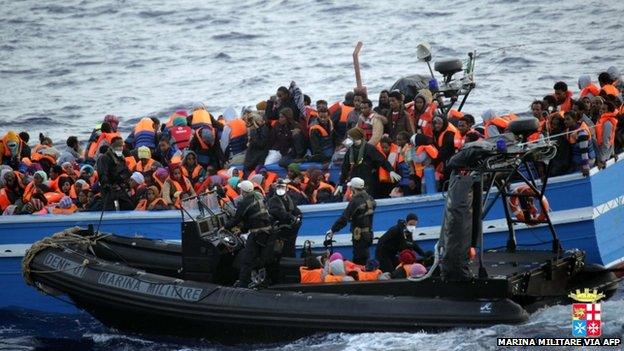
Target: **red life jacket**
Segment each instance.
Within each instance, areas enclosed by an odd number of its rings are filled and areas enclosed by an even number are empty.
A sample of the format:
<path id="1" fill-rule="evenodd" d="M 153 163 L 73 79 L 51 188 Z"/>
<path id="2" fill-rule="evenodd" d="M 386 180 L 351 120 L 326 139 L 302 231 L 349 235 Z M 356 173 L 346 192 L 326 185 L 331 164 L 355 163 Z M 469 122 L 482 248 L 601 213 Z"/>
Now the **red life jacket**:
<path id="1" fill-rule="evenodd" d="M 178 150 L 183 150 L 188 147 L 191 138 L 193 134 L 192 128 L 185 126 L 174 126 L 169 129 L 172 141 L 172 144 L 176 146 Z"/>
<path id="2" fill-rule="evenodd" d="M 439 105 L 434 101 L 429 104 L 425 110 L 420 116 L 418 120 L 418 126 L 421 130 L 423 134 L 433 139 L 433 124 L 432 122 L 434 114 Z"/>
<path id="3" fill-rule="evenodd" d="M 357 126 L 364 131 L 366 141 L 368 141 L 371 139 L 373 132 L 373 118 L 371 118 L 369 122 L 364 121 L 363 117 L 361 115 L 358 121 Z"/>

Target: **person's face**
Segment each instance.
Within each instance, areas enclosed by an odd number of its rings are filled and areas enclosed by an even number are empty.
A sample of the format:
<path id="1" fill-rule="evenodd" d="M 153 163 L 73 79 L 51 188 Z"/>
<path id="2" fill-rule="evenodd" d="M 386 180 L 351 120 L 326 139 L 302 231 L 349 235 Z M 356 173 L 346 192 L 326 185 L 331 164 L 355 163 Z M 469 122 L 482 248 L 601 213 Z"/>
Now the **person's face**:
<path id="1" fill-rule="evenodd" d="M 606 104 L 603 104 L 601 105 L 599 110 L 600 114 L 603 114 L 609 112 Z"/>
<path id="2" fill-rule="evenodd" d="M 402 135 L 398 135 L 400 136 L 397 136 L 397 145 L 400 147 L 402 147 L 406 145 L 408 141 Z"/>
<path id="3" fill-rule="evenodd" d="M 287 95 L 283 92 L 279 90 L 278 90 L 276 94 L 278 100 L 280 101 L 284 101 L 287 97 Z"/>
<path id="4" fill-rule="evenodd" d="M 556 117 L 551 119 L 550 124 L 551 132 L 553 133 L 557 133 L 562 131 L 562 122 L 560 118 L 559 118 Z"/>
<path id="5" fill-rule="evenodd" d="M 35 174 L 34 177 L 34 181 L 36 185 L 39 185 L 43 183 L 43 179 L 39 174 Z"/>
<path id="6" fill-rule="evenodd" d="M 191 166 L 196 164 L 196 160 L 195 155 L 191 154 L 189 154 L 185 159 L 187 165 L 191 165 Z"/>
<path id="7" fill-rule="evenodd" d="M 372 110 L 371 106 L 370 106 L 367 104 L 362 103 L 360 106 L 362 114 L 365 116 L 369 116 L 371 114 Z"/>
<path id="8" fill-rule="evenodd" d="M 61 188 L 62 192 L 68 194 L 71 189 L 71 184 L 68 182 L 64 182 Z"/>
<path id="9" fill-rule="evenodd" d="M 388 93 L 384 93 L 386 92 L 380 94 L 379 101 L 380 104 L 388 104 Z"/>
<path id="10" fill-rule="evenodd" d="M 536 103 L 531 106 L 532 113 L 535 118 L 541 119 L 542 117 L 542 105 Z"/>
<path id="11" fill-rule="evenodd" d="M 147 191 L 147 199 L 149 202 L 153 201 L 156 197 L 156 195 L 152 189 L 151 189 Z"/>
<path id="12" fill-rule="evenodd" d="M 181 169 L 179 168 L 177 168 L 173 170 L 171 174 L 172 178 L 177 180 L 181 179 L 182 175 L 181 173 Z"/>
<path id="13" fill-rule="evenodd" d="M 389 154 L 390 150 L 390 144 L 386 143 L 381 143 L 381 147 L 383 151 L 386 155 Z"/>
<path id="14" fill-rule="evenodd" d="M 318 114 L 319 119 L 325 121 L 329 119 L 329 115 L 328 111 L 319 111 Z"/>
<path id="15" fill-rule="evenodd" d="M 356 109 L 360 109 L 362 106 L 361 107 L 362 100 L 363 100 L 361 96 L 357 95 L 355 95 L 353 101 L 355 110 Z"/>
<path id="16" fill-rule="evenodd" d="M 420 111 L 422 111 L 425 103 L 423 99 L 419 97 L 414 100 L 414 106 L 415 110 Z"/>
<path id="17" fill-rule="evenodd" d="M 399 109 L 400 101 L 394 97 L 389 97 L 389 104 L 392 110 L 397 110 Z"/>
<path id="18" fill-rule="evenodd" d="M 50 177 L 53 179 L 57 178 L 59 175 L 59 173 L 56 173 L 52 168 L 50 171 Z"/>
<path id="19" fill-rule="evenodd" d="M 567 91 L 559 90 L 555 90 L 555 92 L 554 94 L 557 101 L 561 103 L 562 102 L 566 100 L 567 96 Z"/>
<path id="20" fill-rule="evenodd" d="M 166 152 L 169 148 L 169 144 L 167 142 L 163 141 L 162 140 L 159 144 L 159 148 L 161 152 Z"/>
<path id="21" fill-rule="evenodd" d="M 406 224 L 408 226 L 417 226 L 418 221 L 416 220 L 412 220 L 414 219 L 407 221 Z"/>
<path id="22" fill-rule="evenodd" d="M 86 203 L 88 201 L 88 197 L 85 191 L 80 191 L 78 195 L 78 201 L 81 203 Z"/>
<path id="23" fill-rule="evenodd" d="M 576 124 L 576 121 L 571 117 L 567 116 L 564 118 L 565 126 L 568 128 L 574 128 Z"/>
<path id="24" fill-rule="evenodd" d="M 442 131 L 443 123 L 443 121 L 441 119 L 437 118 L 433 120 L 433 124 L 435 131 L 439 132 Z"/>
<path id="25" fill-rule="evenodd" d="M 284 115 L 280 114 L 278 119 L 278 123 L 281 125 L 285 125 L 287 123 L 287 119 Z"/>
<path id="26" fill-rule="evenodd" d="M 71 165 L 66 165 L 68 166 L 63 167 L 63 169 L 67 174 L 71 176 L 73 173 L 74 175 L 73 169 Z"/>
<path id="27" fill-rule="evenodd" d="M 470 128 L 467 122 L 462 120 L 461 119 L 458 123 L 458 129 L 462 135 L 464 135 L 468 132 Z"/>
<path id="28" fill-rule="evenodd" d="M 12 186 L 14 186 L 16 183 L 16 177 L 14 173 L 7 173 L 4 178 L 7 185 Z"/>
<path id="29" fill-rule="evenodd" d="M 130 187 L 132 188 L 136 188 L 138 184 L 138 183 L 135 182 L 134 179 L 130 179 L 129 182 Z"/>
<path id="30" fill-rule="evenodd" d="M 581 101 L 585 107 L 585 110 L 588 111 L 591 109 L 591 99 L 587 98 L 589 97 L 583 97 Z"/>

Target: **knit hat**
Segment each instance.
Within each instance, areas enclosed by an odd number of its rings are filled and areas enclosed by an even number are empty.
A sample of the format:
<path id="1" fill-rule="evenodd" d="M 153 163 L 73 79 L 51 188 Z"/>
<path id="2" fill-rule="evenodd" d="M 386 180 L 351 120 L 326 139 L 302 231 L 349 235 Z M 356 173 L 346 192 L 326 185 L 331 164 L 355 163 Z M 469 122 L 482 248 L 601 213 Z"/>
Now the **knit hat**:
<path id="1" fill-rule="evenodd" d="M 175 126 L 185 126 L 187 125 L 187 121 L 186 117 L 182 116 L 179 116 L 174 118 L 172 123 L 174 127 Z"/>
<path id="2" fill-rule="evenodd" d="M 59 207 L 63 209 L 67 209 L 71 207 L 73 203 L 72 199 L 68 196 L 64 196 L 59 202 Z"/>
<path id="3" fill-rule="evenodd" d="M 154 173 L 154 177 L 155 177 L 159 180 L 164 182 L 169 176 L 169 173 L 167 169 L 162 167 L 159 167 Z"/>
<path id="4" fill-rule="evenodd" d="M 416 260 L 416 256 L 412 250 L 406 249 L 402 251 L 401 251 L 399 255 L 399 260 L 402 264 L 406 265 L 407 264 L 413 264 Z"/>
<path id="5" fill-rule="evenodd" d="M 145 180 L 144 181 L 144 176 L 139 172 L 134 172 L 131 176 L 130 178 L 136 182 L 138 184 L 143 184 Z"/>
<path id="6" fill-rule="evenodd" d="M 95 170 L 94 170 L 93 166 L 86 164 L 87 165 L 83 165 L 80 169 L 80 173 L 86 172 L 85 173 L 89 176 L 93 174 Z"/>
<path id="7" fill-rule="evenodd" d="M 361 140 L 365 138 L 365 136 L 364 132 L 361 128 L 357 127 L 355 127 L 348 130 L 347 134 L 351 139 L 356 140 Z"/>
<path id="8" fill-rule="evenodd" d="M 140 159 L 150 159 L 151 157 L 151 151 L 148 147 L 144 146 L 142 146 L 137 149 L 138 157 Z"/>
<path id="9" fill-rule="evenodd" d="M 329 261 L 332 262 L 336 260 L 338 260 L 343 261 L 343 257 L 341 253 L 337 252 L 335 252 L 329 257 Z"/>
<path id="10" fill-rule="evenodd" d="M 301 171 L 300 165 L 297 163 L 290 163 L 288 166 L 288 171 L 297 172 L 295 173 L 300 173 Z"/>
<path id="11" fill-rule="evenodd" d="M 427 270 L 422 264 L 418 263 L 414 263 L 411 267 L 409 276 L 412 277 L 419 277 L 424 276 L 427 272 Z"/>
<path id="12" fill-rule="evenodd" d="M 36 171 L 34 175 L 39 175 L 43 180 L 43 182 L 46 182 L 48 179 L 47 174 L 42 170 L 38 171 Z"/>

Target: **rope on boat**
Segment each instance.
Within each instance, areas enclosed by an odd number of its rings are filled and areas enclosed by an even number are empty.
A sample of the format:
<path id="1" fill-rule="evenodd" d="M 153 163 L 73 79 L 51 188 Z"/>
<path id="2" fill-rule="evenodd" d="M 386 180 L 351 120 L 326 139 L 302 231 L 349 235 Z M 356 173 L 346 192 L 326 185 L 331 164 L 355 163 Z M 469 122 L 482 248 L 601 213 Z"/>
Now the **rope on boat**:
<path id="1" fill-rule="evenodd" d="M 62 270 L 35 270 L 31 269 L 31 264 L 36 255 L 49 248 L 62 249 L 68 249 L 68 245 L 83 245 L 86 247 L 90 247 L 96 244 L 96 242 L 106 236 L 99 235 L 85 236 L 78 234 L 82 229 L 79 227 L 72 227 L 52 235 L 34 243 L 26 252 L 22 261 L 22 274 L 24 279 L 27 284 L 37 287 L 32 278 L 32 273 L 38 274 L 55 273 L 67 271 L 76 268 L 74 267 Z M 84 259 L 80 266 L 85 267 L 90 263 L 88 259 Z"/>

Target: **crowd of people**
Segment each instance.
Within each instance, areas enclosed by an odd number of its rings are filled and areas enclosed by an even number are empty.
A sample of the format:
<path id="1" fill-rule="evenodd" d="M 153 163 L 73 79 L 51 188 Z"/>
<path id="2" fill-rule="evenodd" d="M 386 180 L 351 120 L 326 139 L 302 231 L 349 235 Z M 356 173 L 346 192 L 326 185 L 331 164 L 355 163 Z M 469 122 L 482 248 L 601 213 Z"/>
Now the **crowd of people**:
<path id="1" fill-rule="evenodd" d="M 239 116 L 231 107 L 216 117 L 200 103 L 190 109 L 174 111 L 165 122 L 153 117 L 141 118 L 128 135 L 122 136 L 119 128 L 120 118 L 108 114 L 84 144 L 75 136 L 70 136 L 62 147 L 42 133 L 33 147 L 28 132 L 7 131 L 0 141 L 0 208 L 4 215 L 49 213 L 64 214 L 80 211 L 119 210 L 160 210 L 177 208 L 184 198 L 206 191 L 218 191 L 225 200 L 235 200 L 239 195 L 238 183 L 248 179 L 260 194 L 273 194 L 278 174 L 267 169 L 268 165 L 278 165 L 284 169 L 289 195 L 297 205 L 344 201 L 351 194 L 342 187 L 353 177 L 363 178 L 367 193 L 379 198 L 421 194 L 426 172 L 433 173 L 440 187 L 449 176 L 444 164 L 466 143 L 504 133 L 508 124 L 518 116 L 512 113 L 501 115 L 490 109 L 482 113 L 483 124 L 477 126 L 472 115 L 453 109 L 440 113 L 439 102 L 429 90 L 424 89 L 408 102 L 401 91 L 381 91 L 376 106 L 363 89 L 347 92 L 343 101 L 332 103 L 318 99 L 315 103 L 292 82 L 290 87 L 280 87 L 274 96 L 242 111 Z M 597 76 L 597 86 L 589 75 L 578 78 L 578 93 L 574 94 L 565 82 L 555 82 L 552 93 L 530 103 L 530 113 L 540 121 L 540 130 L 528 139 L 550 138 L 558 144 L 558 151 L 550 167 L 550 176 L 579 171 L 588 176 L 591 166 L 604 167 L 607 160 L 621 152 L 624 145 L 624 107 L 622 97 L 624 82 L 613 67 Z M 335 165 L 341 170 L 338 181 L 331 182 L 328 171 Z"/>

